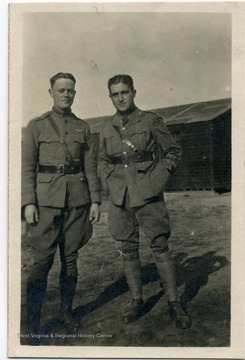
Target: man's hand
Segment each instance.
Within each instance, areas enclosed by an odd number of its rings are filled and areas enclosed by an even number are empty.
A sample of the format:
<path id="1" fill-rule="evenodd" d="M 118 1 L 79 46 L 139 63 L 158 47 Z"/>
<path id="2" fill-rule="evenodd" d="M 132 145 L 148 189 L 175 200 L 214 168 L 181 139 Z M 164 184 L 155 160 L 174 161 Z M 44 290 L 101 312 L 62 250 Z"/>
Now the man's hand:
<path id="1" fill-rule="evenodd" d="M 25 218 L 25 219 L 27 223 L 32 225 L 36 224 L 39 220 L 38 210 L 36 206 L 32 204 L 25 206 L 24 214 Z"/>
<path id="2" fill-rule="evenodd" d="M 98 204 L 97 203 L 93 203 L 91 206 L 90 211 L 90 218 L 89 218 L 91 222 L 92 225 L 99 221 L 100 217 L 100 209 Z"/>

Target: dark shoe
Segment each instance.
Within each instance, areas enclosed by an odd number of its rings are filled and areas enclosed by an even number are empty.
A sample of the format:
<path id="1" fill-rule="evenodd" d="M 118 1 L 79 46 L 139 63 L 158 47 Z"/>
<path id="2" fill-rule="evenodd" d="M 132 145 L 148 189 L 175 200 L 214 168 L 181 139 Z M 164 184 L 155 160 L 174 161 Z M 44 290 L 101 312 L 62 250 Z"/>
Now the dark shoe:
<path id="1" fill-rule="evenodd" d="M 59 316 L 59 322 L 65 326 L 66 330 L 70 332 L 71 333 L 76 333 L 82 328 L 82 324 L 76 319 L 71 311 L 65 310 L 67 311 L 60 311 Z"/>
<path id="2" fill-rule="evenodd" d="M 175 320 L 176 326 L 177 327 L 181 329 L 187 329 L 191 327 L 191 321 L 186 312 L 183 310 L 178 301 L 174 301 L 176 302 L 170 302 L 168 303 L 169 307 L 169 313 L 171 318 Z"/>
<path id="3" fill-rule="evenodd" d="M 38 334 L 40 330 L 40 313 L 38 312 L 34 313 L 33 311 L 27 311 L 26 326 L 26 333 L 30 335 L 31 334 Z"/>
<path id="4" fill-rule="evenodd" d="M 132 300 L 132 301 L 128 308 L 126 308 L 123 315 L 123 319 L 125 323 L 130 323 L 135 321 L 139 319 L 144 313 L 145 309 L 144 304 L 142 300 Z"/>
<path id="5" fill-rule="evenodd" d="M 35 346 L 40 345 L 41 339 L 41 329 L 40 325 L 39 318 L 29 316 L 27 319 L 26 329 L 26 333 L 28 336 L 28 337 L 24 343 L 21 344 Z"/>

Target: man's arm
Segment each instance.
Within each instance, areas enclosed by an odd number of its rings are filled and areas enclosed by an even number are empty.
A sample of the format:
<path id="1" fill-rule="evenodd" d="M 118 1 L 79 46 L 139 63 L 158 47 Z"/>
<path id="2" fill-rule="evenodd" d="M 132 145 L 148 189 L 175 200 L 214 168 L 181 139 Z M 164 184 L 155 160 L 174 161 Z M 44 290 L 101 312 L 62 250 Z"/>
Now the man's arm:
<path id="1" fill-rule="evenodd" d="M 25 131 L 23 139 L 22 148 L 22 180 L 21 184 L 22 194 L 22 211 L 26 220 L 28 224 L 33 224 L 38 222 L 38 210 L 36 204 L 36 170 L 38 162 L 38 130 L 36 125 L 34 121 L 31 121 L 28 125 Z"/>
<path id="2" fill-rule="evenodd" d="M 172 175 L 179 165 L 181 160 L 182 152 L 181 148 L 175 141 L 172 135 L 168 129 L 162 118 L 158 117 L 156 117 L 153 121 L 152 126 L 152 130 L 153 136 L 157 144 L 160 146 L 161 150 L 162 161 L 164 161 L 166 165 L 166 167 L 170 172 Z"/>
<path id="3" fill-rule="evenodd" d="M 90 130 L 88 124 L 85 124 L 86 128 L 86 142 L 87 146 L 85 151 L 84 160 L 84 168 L 86 176 L 88 183 L 92 204 L 96 203 L 99 204 L 101 203 L 100 188 L 99 177 L 98 179 L 95 154 L 93 144 L 92 135 Z"/>
<path id="4" fill-rule="evenodd" d="M 100 136 L 100 146 L 98 158 L 98 174 L 101 181 L 101 184 L 103 189 L 107 194 L 109 191 L 109 189 L 107 183 L 107 178 L 111 172 L 110 164 L 108 161 L 108 155 L 106 145 L 106 140 L 104 134 L 103 129 L 101 129 Z"/>

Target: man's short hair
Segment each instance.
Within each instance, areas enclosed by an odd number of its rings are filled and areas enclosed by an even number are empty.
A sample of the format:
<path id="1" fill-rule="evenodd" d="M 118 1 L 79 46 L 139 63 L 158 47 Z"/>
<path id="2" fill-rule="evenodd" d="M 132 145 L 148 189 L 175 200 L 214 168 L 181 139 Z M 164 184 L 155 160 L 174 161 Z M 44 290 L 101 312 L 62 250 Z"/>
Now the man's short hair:
<path id="1" fill-rule="evenodd" d="M 109 79 L 108 84 L 108 88 L 110 92 L 110 86 L 117 84 L 122 83 L 126 85 L 133 91 L 134 91 L 134 86 L 132 77 L 130 75 L 118 74 L 120 75 L 116 75 Z"/>
<path id="2" fill-rule="evenodd" d="M 61 79 L 69 79 L 73 81 L 75 83 L 76 83 L 76 79 L 75 78 L 72 74 L 68 73 L 58 72 L 60 73 L 58 73 L 50 78 L 50 81 L 51 87 L 55 84 L 56 80 Z"/>

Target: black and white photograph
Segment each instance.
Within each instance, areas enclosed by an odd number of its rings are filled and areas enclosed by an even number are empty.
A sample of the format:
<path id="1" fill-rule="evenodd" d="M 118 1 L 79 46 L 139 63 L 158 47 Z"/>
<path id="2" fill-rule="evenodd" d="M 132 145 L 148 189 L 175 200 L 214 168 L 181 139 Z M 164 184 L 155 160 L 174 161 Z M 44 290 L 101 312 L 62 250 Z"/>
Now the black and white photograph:
<path id="1" fill-rule="evenodd" d="M 241 3 L 83 3 L 9 4 L 9 229 L 8 356 L 13 357 L 30 357 L 89 358 L 93 357 L 136 358 L 240 358 L 244 357 L 244 196 L 244 119 L 241 115 L 244 72 L 244 46 L 242 36 L 245 6 Z"/>

